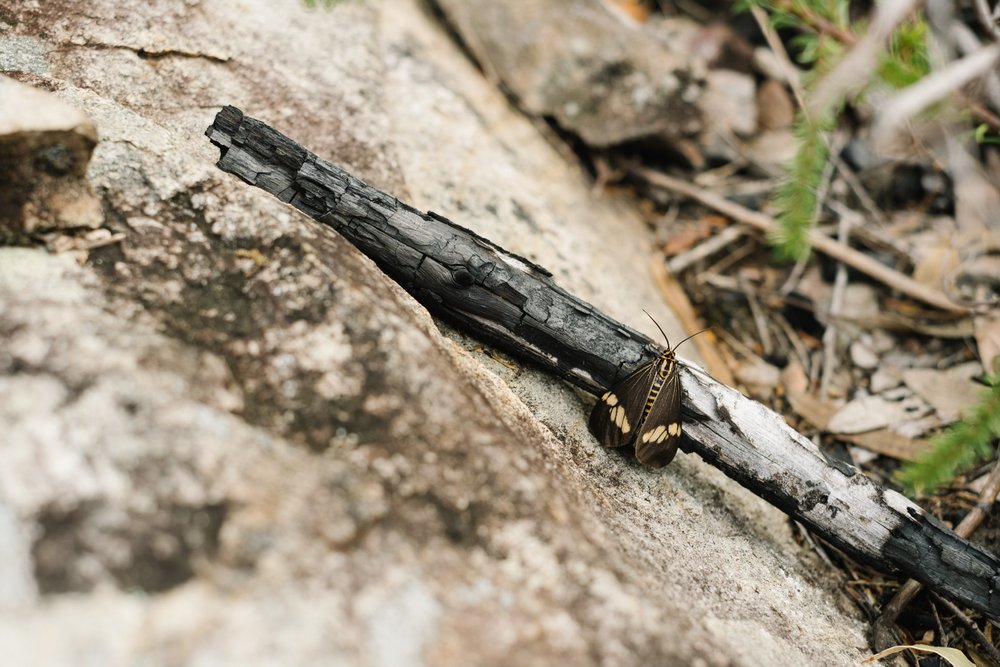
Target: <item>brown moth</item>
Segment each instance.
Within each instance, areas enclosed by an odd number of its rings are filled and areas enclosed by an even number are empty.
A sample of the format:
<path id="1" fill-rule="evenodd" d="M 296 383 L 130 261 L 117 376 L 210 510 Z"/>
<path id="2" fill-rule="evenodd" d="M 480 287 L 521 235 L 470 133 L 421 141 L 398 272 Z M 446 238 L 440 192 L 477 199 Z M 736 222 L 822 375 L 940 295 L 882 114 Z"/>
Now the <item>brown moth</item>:
<path id="1" fill-rule="evenodd" d="M 658 468 L 667 465 L 674 457 L 681 439 L 682 430 L 681 413 L 681 388 L 676 355 L 664 332 L 654 320 L 666 340 L 667 348 L 659 356 L 640 367 L 600 397 L 590 415 L 589 428 L 604 447 L 617 448 L 634 444 L 636 458 L 643 464 Z M 678 346 L 697 334 L 683 340 Z"/>

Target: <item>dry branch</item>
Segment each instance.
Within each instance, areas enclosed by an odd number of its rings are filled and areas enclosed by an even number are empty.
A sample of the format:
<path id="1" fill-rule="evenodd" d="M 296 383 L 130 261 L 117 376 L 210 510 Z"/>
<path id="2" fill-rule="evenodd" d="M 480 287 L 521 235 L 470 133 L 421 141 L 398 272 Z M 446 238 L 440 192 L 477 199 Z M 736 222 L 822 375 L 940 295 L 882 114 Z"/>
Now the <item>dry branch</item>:
<path id="1" fill-rule="evenodd" d="M 434 313 L 509 353 L 536 364 L 591 392 L 599 392 L 660 352 L 656 344 L 556 286 L 547 271 L 437 215 L 417 211 L 321 159 L 261 122 L 244 116 L 240 110 L 226 106 L 206 133 L 221 150 L 218 167 L 270 192 L 342 234 Z M 900 494 L 880 487 L 851 466 L 828 460 L 811 442 L 787 426 L 781 416 L 734 390 L 687 369 L 682 370 L 686 437 L 681 449 L 693 452 L 831 542 L 860 559 L 919 580 L 994 619 L 1000 621 L 1000 559 L 954 534 Z"/>
<path id="2" fill-rule="evenodd" d="M 878 262 L 870 257 L 814 230 L 809 233 L 809 242 L 812 248 L 844 263 L 912 298 L 950 313 L 967 313 L 968 309 L 955 303 L 942 292 L 931 288 Z M 695 200 L 737 221 L 754 227 L 766 233 L 772 233 L 778 226 L 774 219 L 762 213 L 748 209 L 713 193 L 704 190 L 685 181 L 648 168 L 635 168 L 633 172 L 651 183 Z"/>

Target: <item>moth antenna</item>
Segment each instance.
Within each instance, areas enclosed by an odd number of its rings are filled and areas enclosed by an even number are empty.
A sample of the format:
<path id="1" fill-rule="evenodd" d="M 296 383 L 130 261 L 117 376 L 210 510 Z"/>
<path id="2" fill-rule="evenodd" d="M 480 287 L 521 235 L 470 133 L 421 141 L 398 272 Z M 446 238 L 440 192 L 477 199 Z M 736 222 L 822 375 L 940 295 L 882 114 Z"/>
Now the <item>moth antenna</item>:
<path id="1" fill-rule="evenodd" d="M 700 334 L 710 330 L 713 327 L 708 327 L 692 334 L 684 339 L 673 349 L 675 350 L 680 347 L 683 343 Z"/>
<path id="2" fill-rule="evenodd" d="M 663 336 L 667 344 L 668 349 L 672 349 L 669 340 L 661 326 L 658 323 L 647 311 L 643 310 L 643 311 L 655 324 Z M 673 347 L 674 350 L 678 349 L 683 343 L 700 334 L 710 330 L 713 327 L 708 327 L 692 334 L 681 341 L 678 345 Z"/>
<path id="3" fill-rule="evenodd" d="M 699 368 L 683 362 L 679 362 L 681 366 L 693 371 L 697 372 L 706 377 L 716 382 L 719 382 L 707 372 Z M 682 340 L 677 347 L 699 334 L 708 331 L 714 327 L 709 327 L 693 334 Z M 677 348 L 674 348 L 675 351 Z"/>
<path id="4" fill-rule="evenodd" d="M 668 348 L 669 350 L 671 347 L 669 340 L 667 336 L 662 328 L 658 323 L 647 311 L 643 310 L 643 311 L 653 322 L 657 327 L 661 333 L 665 340 Z"/>

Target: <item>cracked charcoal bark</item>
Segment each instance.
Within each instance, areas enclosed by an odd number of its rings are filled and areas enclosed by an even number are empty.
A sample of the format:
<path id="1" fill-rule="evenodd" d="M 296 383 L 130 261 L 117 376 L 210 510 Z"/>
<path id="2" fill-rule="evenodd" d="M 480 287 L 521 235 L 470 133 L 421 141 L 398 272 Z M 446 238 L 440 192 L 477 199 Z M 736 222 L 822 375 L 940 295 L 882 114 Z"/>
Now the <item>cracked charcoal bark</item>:
<path id="1" fill-rule="evenodd" d="M 655 343 L 556 286 L 547 271 L 440 216 L 416 210 L 321 159 L 267 125 L 227 105 L 205 133 L 221 150 L 219 167 L 289 203 L 342 234 L 431 311 L 469 333 L 595 394 L 660 353 Z M 995 620 L 1000 620 L 1000 558 L 955 535 L 898 493 L 882 488 L 848 465 L 833 465 L 806 439 L 787 426 L 781 416 L 735 391 L 683 368 L 686 438 L 682 450 L 697 453 L 707 462 L 853 556 L 887 570 L 912 577 Z"/>

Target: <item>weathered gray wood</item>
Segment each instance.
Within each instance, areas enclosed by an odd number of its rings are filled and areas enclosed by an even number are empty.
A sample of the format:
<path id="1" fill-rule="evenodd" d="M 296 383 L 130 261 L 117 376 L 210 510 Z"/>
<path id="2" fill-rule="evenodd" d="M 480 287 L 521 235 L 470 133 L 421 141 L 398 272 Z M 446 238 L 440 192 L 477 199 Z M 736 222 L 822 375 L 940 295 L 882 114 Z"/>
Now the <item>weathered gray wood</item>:
<path id="1" fill-rule="evenodd" d="M 368 185 L 316 156 L 260 121 L 246 117 L 235 107 L 225 107 L 206 133 L 222 151 L 218 167 L 270 192 L 341 233 L 434 313 L 508 352 L 544 368 L 590 392 L 600 392 L 660 352 L 656 344 L 556 286 L 546 270 L 433 213 L 423 213 Z M 1000 559 L 954 534 L 897 492 L 882 488 L 849 465 L 829 461 L 811 442 L 787 426 L 781 416 L 732 389 L 686 369 L 682 373 L 686 435 L 682 450 L 695 453 L 843 550 L 887 570 L 902 573 L 1000 621 Z"/>

